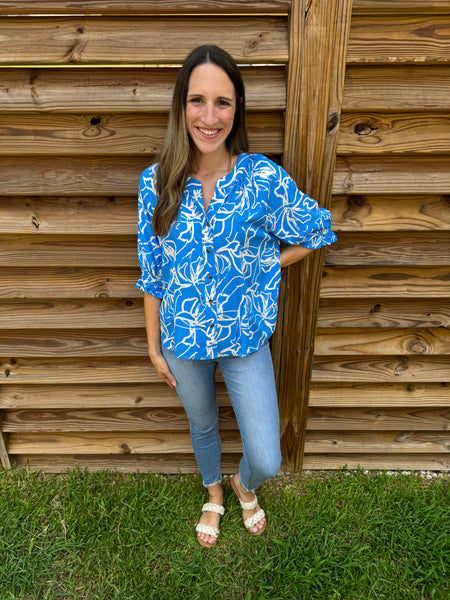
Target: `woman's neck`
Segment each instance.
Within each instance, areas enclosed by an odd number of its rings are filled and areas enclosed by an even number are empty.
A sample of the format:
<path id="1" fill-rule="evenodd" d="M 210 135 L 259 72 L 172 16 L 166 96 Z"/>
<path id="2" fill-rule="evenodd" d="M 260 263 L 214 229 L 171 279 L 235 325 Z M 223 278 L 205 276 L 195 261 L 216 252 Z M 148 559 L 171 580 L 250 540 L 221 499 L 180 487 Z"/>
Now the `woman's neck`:
<path id="1" fill-rule="evenodd" d="M 206 176 L 221 173 L 225 174 L 231 171 L 232 165 L 232 157 L 228 149 L 224 149 L 224 151 L 219 154 L 206 155 L 198 153 L 194 154 L 192 165 L 192 175 L 197 176 L 202 175 Z"/>

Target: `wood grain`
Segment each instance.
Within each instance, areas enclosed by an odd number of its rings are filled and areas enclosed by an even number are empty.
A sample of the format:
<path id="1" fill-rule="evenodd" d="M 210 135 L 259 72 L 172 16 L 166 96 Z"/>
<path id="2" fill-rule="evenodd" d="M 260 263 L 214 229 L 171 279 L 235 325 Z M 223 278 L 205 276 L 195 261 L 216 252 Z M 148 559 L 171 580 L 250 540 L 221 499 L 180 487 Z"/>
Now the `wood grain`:
<path id="1" fill-rule="evenodd" d="M 367 454 L 345 454 L 345 453 L 334 455 L 329 453 L 319 454 L 311 454 L 307 453 L 304 458 L 304 469 L 311 469 L 329 470 L 338 469 L 357 469 L 361 468 L 371 470 L 390 470 L 395 472 L 405 470 L 416 470 L 446 471 L 450 471 L 450 458 L 445 454 L 432 454 L 428 453 L 420 454 L 403 454 L 391 453 Z"/>
<path id="2" fill-rule="evenodd" d="M 0 5 L 0 14 L 30 15 L 35 14 L 42 15 L 46 14 L 53 15 L 62 14 L 125 15 L 129 14 L 134 15 L 170 14 L 179 15 L 184 13 L 195 14 L 253 14 L 258 13 L 267 14 L 274 13 L 281 14 L 289 12 L 291 0 L 193 0 L 187 5 L 185 0 L 77 0 L 75 4 L 73 1 L 45 0 L 1 0 Z"/>
<path id="3" fill-rule="evenodd" d="M 348 328 L 344 330 L 328 329 L 318 329 L 315 340 L 315 356 L 370 355 L 400 355 L 404 356 L 413 355 L 450 355 L 450 329 L 440 328 L 419 328 L 401 329 L 397 328 L 367 329 Z"/>
<path id="4" fill-rule="evenodd" d="M 348 382 L 363 383 L 392 383 L 397 382 L 414 383 L 437 382 L 435 383 L 447 382 L 450 365 L 450 359 L 446 357 L 418 356 L 379 357 L 375 355 L 369 357 L 360 357 L 362 356 L 336 358 L 328 357 L 315 357 L 313 364 L 312 382 L 339 382 L 344 384 Z"/>
<path id="5" fill-rule="evenodd" d="M 189 422 L 184 410 L 180 405 L 176 408 L 162 406 L 150 408 L 118 409 L 105 408 L 101 409 L 51 409 L 47 408 L 43 410 L 30 409 L 26 410 L 8 410 L 3 421 L 3 431 L 8 433 L 81 432 L 144 432 L 189 432 Z M 220 408 L 219 415 L 219 424 L 221 431 L 237 431 L 238 428 L 232 407 Z"/>
<path id="6" fill-rule="evenodd" d="M 350 296 L 364 298 L 382 297 L 387 298 L 447 298 L 450 294 L 450 275 L 448 267 L 325 267 L 321 290 L 321 298 L 346 298 Z"/>
<path id="7" fill-rule="evenodd" d="M 7 446 L 6 437 L 3 432 L 2 427 L 3 415 L 1 410 L 0 415 L 0 465 L 2 469 L 7 470 L 11 469 L 11 464 L 8 452 Z"/>
<path id="8" fill-rule="evenodd" d="M 367 67 L 350 65 L 346 70 L 342 109 L 346 111 L 354 110 L 367 112 L 388 111 L 401 111 L 448 110 L 450 106 L 450 86 L 449 67 L 440 65 L 415 66 L 388 66 L 374 65 Z"/>
<path id="9" fill-rule="evenodd" d="M 95 454 L 128 454 L 151 453 L 162 454 L 183 453 L 192 454 L 192 447 L 189 434 L 185 433 L 121 433 L 97 432 L 93 433 L 67 433 L 14 433 L 9 436 L 9 455 L 22 454 Z M 222 446 L 224 452 L 239 453 L 242 447 L 239 434 L 235 432 L 222 432 Z"/>
<path id="10" fill-rule="evenodd" d="M 14 357 L 10 358 L 0 358 L 0 380 L 2 387 L 10 385 L 32 385 L 73 384 L 77 385 L 92 384 L 108 384 L 117 385 L 133 383 L 138 384 L 146 384 L 161 383 L 160 379 L 147 357 L 106 357 L 100 358 L 96 357 L 46 358 L 33 358 Z"/>
<path id="11" fill-rule="evenodd" d="M 443 266 L 450 265 L 450 232 L 416 233 L 403 233 L 399 237 L 398 232 L 386 233 L 366 233 L 346 232 L 340 234 L 338 242 L 327 248 L 325 252 L 325 265 L 331 266 L 336 265 L 360 266 L 369 265 L 392 265 Z"/>
<path id="12" fill-rule="evenodd" d="M 447 298 L 441 298 L 433 297 L 427 300 L 403 298 L 391 299 L 371 297 L 366 299 L 355 299 L 345 298 L 333 299 L 321 298 L 319 306 L 317 327 L 341 328 L 355 327 L 364 328 L 390 328 L 438 327 L 445 328 L 450 328 L 450 304 Z"/>
<path id="13" fill-rule="evenodd" d="M 409 154 L 450 154 L 450 119 L 448 115 L 424 112 L 420 113 L 359 113 L 347 113 L 341 116 L 337 153 L 342 155 L 355 154 L 376 155 Z"/>
<path id="14" fill-rule="evenodd" d="M 447 0 L 428 0 L 425 2 L 422 0 L 395 0 L 395 3 L 390 0 L 354 0 L 353 9 L 353 14 L 393 14 L 397 15 L 408 14 L 425 14 L 429 13 L 446 14 L 450 13 L 450 6 Z"/>
<path id="15" fill-rule="evenodd" d="M 127 197 L 41 197 L 37 196 L 9 197 L 0 196 L 0 234 L 38 234 L 91 235 L 95 234 L 136 236 L 137 228 L 137 195 Z"/>
<path id="16" fill-rule="evenodd" d="M 34 470 L 42 470 L 48 473 L 63 473 L 70 469 L 78 468 L 89 471 L 108 470 L 123 473 L 139 472 L 144 473 L 168 473 L 172 474 L 191 473 L 198 473 L 198 468 L 194 455 L 176 453 L 166 454 L 155 454 L 87 455 L 80 454 L 72 455 L 60 455 L 56 454 L 48 455 L 41 454 L 23 455 L 15 455 L 12 459 L 14 467 L 21 468 L 25 467 Z M 232 474 L 237 472 L 241 455 L 234 453 L 225 453 L 222 457 L 222 473 L 227 474 Z"/>
<path id="17" fill-rule="evenodd" d="M 69 409 L 73 410 L 90 409 L 126 409 L 133 410 L 137 408 L 151 409 L 164 408 L 181 408 L 181 404 L 176 392 L 162 382 L 148 382 L 142 381 L 135 383 L 130 381 L 125 383 L 81 383 L 63 384 L 57 383 L 41 384 L 14 384 L 2 387 L 0 398 L 0 409 L 29 410 L 42 410 Z M 230 401 L 224 384 L 221 380 L 220 371 L 216 377 L 217 381 L 216 388 L 217 400 L 220 407 L 230 406 Z M 98 362 L 100 371 L 102 365 Z M 80 379 L 84 376 L 79 373 Z M 126 363 L 123 368 L 127 368 Z"/>
<path id="18" fill-rule="evenodd" d="M 147 340 L 144 328 L 135 329 L 56 330 L 25 330 L 5 331 L 2 335 L 0 341 L 0 355 L 4 356 L 39 357 L 43 358 L 64 357 L 96 358 L 109 356 L 132 357 L 148 357 Z"/>
<path id="19" fill-rule="evenodd" d="M 19 68 L 9 69 L 0 69 L 0 109 L 16 113 L 32 111 L 66 113 L 88 113 L 91 118 L 101 117 L 106 114 L 128 114 L 134 111 L 147 112 L 167 113 L 171 105 L 173 89 L 178 72 L 175 68 L 154 67 L 136 68 L 131 67 L 100 69 L 91 67 L 86 69 L 48 68 L 39 67 L 34 69 Z M 246 88 L 246 106 L 249 111 L 262 111 L 283 110 L 286 104 L 285 71 L 283 67 L 263 66 L 242 67 L 241 71 Z"/>
<path id="20" fill-rule="evenodd" d="M 447 194 L 450 187 L 450 156 L 428 157 L 430 156 L 411 157 L 405 158 L 396 156 L 367 158 L 353 155 L 352 156 L 338 157 L 333 183 L 333 194 L 340 194 L 407 194 Z"/>
<path id="21" fill-rule="evenodd" d="M 333 383 L 313 383 L 310 392 L 310 407 L 341 408 L 357 407 L 366 409 L 373 408 L 402 408 L 406 410 L 416 408 L 449 407 L 450 391 L 450 383 L 345 383 L 337 381 Z"/>
<path id="22" fill-rule="evenodd" d="M 363 63 L 420 63 L 427 64 L 448 63 L 450 59 L 450 34 L 447 16 L 422 14 L 397 16 L 383 16 L 377 15 L 363 16 L 355 14 L 352 19 L 347 58 L 348 64 Z"/>
<path id="23" fill-rule="evenodd" d="M 320 452 L 329 453 L 390 453 L 406 454 L 425 453 L 449 453 L 449 445 L 450 441 L 448 435 L 425 432 L 378 432 L 367 436 L 367 432 L 342 432 L 334 434 L 334 432 L 314 432 L 307 433 L 305 452 L 316 453 Z"/>
<path id="24" fill-rule="evenodd" d="M 58 156 L 62 154 L 66 156 L 106 156 L 125 155 L 132 156 L 155 155 L 161 148 L 167 131 L 167 115 L 138 113 L 130 114 L 73 114 L 9 113 L 0 114 L 0 155 L 6 156 L 35 155 Z M 269 154 L 281 154 L 283 150 L 283 113 L 259 113 L 248 114 L 248 133 L 251 152 L 265 152 Z"/>
<path id="25" fill-rule="evenodd" d="M 353 432 L 368 431 L 374 432 L 374 438 L 380 433 L 384 435 L 388 432 L 394 431 L 411 432 L 410 436 L 415 438 L 416 432 L 424 432 L 429 442 L 439 444 L 443 451 L 450 451 L 450 406 L 435 408 L 382 408 L 378 407 L 358 408 L 310 408 L 308 416 L 308 431 L 334 431 L 345 432 L 351 442 Z M 355 447 L 359 442 L 366 448 L 372 441 L 365 432 L 365 442 L 360 435 L 355 435 Z M 447 432 L 447 436 L 433 436 L 431 432 Z M 410 441 L 409 435 L 399 436 L 401 442 Z M 439 451 L 437 447 L 425 450 L 434 452 Z M 379 451 L 377 445 L 373 444 L 372 451 Z M 5 430 L 8 430 L 9 422 L 5 420 Z M 388 443 L 385 450 L 389 449 Z M 423 437 L 422 433 L 418 437 Z"/>
<path id="26" fill-rule="evenodd" d="M 114 329 L 127 327 L 134 328 L 144 327 L 143 298 L 137 298 L 59 299 L 36 300 L 28 299 L 0 300 L 0 329 L 5 330 L 36 329 L 71 329 L 104 328 Z"/>
<path id="27" fill-rule="evenodd" d="M 146 65 L 175 64 L 180 65 L 189 51 L 201 43 L 217 44 L 229 52 L 238 63 L 276 63 L 285 64 L 288 59 L 287 36 L 287 22 L 286 17 L 268 16 L 176 17 L 130 17 L 124 16 L 119 19 L 108 17 L 58 17 L 48 18 L 36 17 L 29 19 L 18 17 L 4 17 L 0 22 L 0 49 L 3 66 L 60 65 Z"/>
<path id="28" fill-rule="evenodd" d="M 331 203 L 332 223 L 333 230 L 337 232 L 358 231 L 390 231 L 394 232 L 415 231 L 450 231 L 450 195 L 443 195 L 439 196 L 414 194 L 416 195 L 371 195 L 360 195 L 334 196 Z"/>
<path id="29" fill-rule="evenodd" d="M 11 234 L 0 237 L 0 267 L 95 267 L 107 267 L 113 264 L 115 268 L 125 267 L 138 268 L 136 241 L 136 236 L 108 236 L 100 235 L 94 236 L 56 235 L 16 235 Z"/>
<path id="30" fill-rule="evenodd" d="M 135 285 L 140 275 L 140 269 L 92 268 L 61 267 L 49 268 L 18 268 L 3 268 L 0 280 L 0 299 L 21 299 L 28 298 L 37 299 L 62 298 L 66 299 L 95 298 L 137 298 L 142 297 L 142 292 L 136 289 Z"/>

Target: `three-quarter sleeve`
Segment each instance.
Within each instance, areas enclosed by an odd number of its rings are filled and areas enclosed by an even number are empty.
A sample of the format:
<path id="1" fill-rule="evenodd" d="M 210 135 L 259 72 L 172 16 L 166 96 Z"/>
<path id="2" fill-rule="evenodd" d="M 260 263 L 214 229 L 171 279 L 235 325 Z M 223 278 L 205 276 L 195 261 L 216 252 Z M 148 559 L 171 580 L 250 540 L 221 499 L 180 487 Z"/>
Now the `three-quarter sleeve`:
<path id="1" fill-rule="evenodd" d="M 158 298 L 162 298 L 164 294 L 164 289 L 162 279 L 162 255 L 158 237 L 153 233 L 152 224 L 152 216 L 154 208 L 156 204 L 156 197 L 154 185 L 154 177 L 155 171 L 154 166 L 143 172 L 140 179 L 139 186 L 138 211 L 138 234 L 137 239 L 138 253 L 138 257 L 141 270 L 141 275 L 135 287 Z"/>
<path id="2" fill-rule="evenodd" d="M 279 239 L 288 244 L 301 246 L 313 249 L 331 244 L 337 240 L 336 236 L 331 229 L 331 214 L 327 209 L 318 207 L 317 202 L 300 191 L 295 182 L 282 168 L 274 164 L 271 175 L 270 196 L 268 201 L 267 224 L 268 230 Z"/>

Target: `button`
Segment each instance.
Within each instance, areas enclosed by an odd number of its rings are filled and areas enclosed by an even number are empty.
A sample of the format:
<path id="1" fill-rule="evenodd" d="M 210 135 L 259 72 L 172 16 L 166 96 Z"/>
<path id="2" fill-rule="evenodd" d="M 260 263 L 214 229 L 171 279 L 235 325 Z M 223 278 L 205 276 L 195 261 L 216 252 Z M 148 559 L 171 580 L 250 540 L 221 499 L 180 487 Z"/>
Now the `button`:
<path id="1" fill-rule="evenodd" d="M 210 227 L 210 225 L 209 221 L 206 221 L 206 226 L 209 227 Z"/>
<path id="2" fill-rule="evenodd" d="M 210 273 L 208 276 L 209 281 L 210 280 L 212 279 L 212 275 Z"/>
<path id="3" fill-rule="evenodd" d="M 208 255 L 209 254 L 211 253 L 211 249 L 209 247 L 207 250 Z"/>
<path id="4" fill-rule="evenodd" d="M 208 303 L 211 304 L 215 303 L 214 302 L 214 300 L 212 299 L 208 299 Z"/>
<path id="5" fill-rule="evenodd" d="M 213 322 L 212 324 L 209 325 L 209 328 L 213 328 L 214 326 Z"/>

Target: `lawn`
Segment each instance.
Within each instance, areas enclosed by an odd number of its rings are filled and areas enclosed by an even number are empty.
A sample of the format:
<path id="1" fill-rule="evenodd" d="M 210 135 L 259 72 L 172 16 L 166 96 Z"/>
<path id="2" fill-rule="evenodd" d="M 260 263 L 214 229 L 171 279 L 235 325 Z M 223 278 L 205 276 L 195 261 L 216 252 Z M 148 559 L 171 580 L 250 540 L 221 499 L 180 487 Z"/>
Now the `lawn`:
<path id="1" fill-rule="evenodd" d="M 238 503 L 227 485 L 225 497 L 226 512 L 221 522 L 221 535 L 215 548 L 206 550 L 196 543 L 194 529 L 205 497 L 199 475 L 176 476 L 145 474 L 120 475 L 108 472 L 93 473 L 73 471 L 60 475 L 47 475 L 20 470 L 0 473 L 0 600 L 82 600 L 148 600 L 152 599 L 229 600 L 315 600 L 399 600 L 450 600 L 450 475 L 428 479 L 418 474 L 369 473 L 348 471 L 277 476 L 259 490 L 260 501 L 267 513 L 269 524 L 263 536 L 253 537 L 241 525 Z"/>

